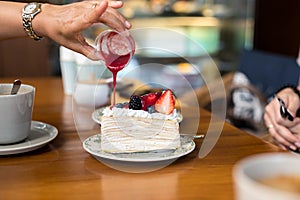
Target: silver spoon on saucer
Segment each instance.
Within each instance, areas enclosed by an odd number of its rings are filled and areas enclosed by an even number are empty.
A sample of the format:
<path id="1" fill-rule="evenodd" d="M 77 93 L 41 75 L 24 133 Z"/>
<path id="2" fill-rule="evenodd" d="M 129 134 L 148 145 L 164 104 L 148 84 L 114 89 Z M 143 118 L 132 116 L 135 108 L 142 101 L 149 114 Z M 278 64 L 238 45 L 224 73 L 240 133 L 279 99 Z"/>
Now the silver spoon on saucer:
<path id="1" fill-rule="evenodd" d="M 21 81 L 18 79 L 16 79 L 13 84 L 12 90 L 11 91 L 11 95 L 13 95 L 17 94 L 17 93 L 19 90 L 21 85 Z"/>
<path id="2" fill-rule="evenodd" d="M 202 139 L 206 136 L 203 134 L 196 135 L 188 134 L 180 134 L 180 136 L 189 137 L 191 137 L 193 139 Z"/>

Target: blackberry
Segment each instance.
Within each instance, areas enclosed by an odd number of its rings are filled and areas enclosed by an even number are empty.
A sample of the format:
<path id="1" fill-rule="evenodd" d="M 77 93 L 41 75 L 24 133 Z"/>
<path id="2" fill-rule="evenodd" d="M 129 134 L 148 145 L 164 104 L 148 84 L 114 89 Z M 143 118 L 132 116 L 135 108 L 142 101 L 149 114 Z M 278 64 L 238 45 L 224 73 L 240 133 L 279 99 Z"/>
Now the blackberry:
<path id="1" fill-rule="evenodd" d="M 138 95 L 134 95 L 130 97 L 129 105 L 129 109 L 137 110 L 141 110 L 142 108 L 142 100 Z"/>

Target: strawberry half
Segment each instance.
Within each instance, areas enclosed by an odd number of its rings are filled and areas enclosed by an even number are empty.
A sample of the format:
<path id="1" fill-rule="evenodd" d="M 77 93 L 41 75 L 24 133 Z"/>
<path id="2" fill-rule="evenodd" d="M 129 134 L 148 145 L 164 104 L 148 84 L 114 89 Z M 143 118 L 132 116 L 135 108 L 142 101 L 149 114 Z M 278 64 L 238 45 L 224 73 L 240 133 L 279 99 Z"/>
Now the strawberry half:
<path id="1" fill-rule="evenodd" d="M 171 114 L 173 112 L 175 105 L 175 98 L 172 91 L 169 89 L 165 91 L 156 102 L 155 105 L 155 110 L 159 112 L 159 113 L 166 114 Z"/>
<path id="2" fill-rule="evenodd" d="M 147 110 L 148 107 L 154 105 L 161 95 L 161 92 L 156 92 L 158 93 L 152 93 L 146 94 L 142 96 L 142 104 L 143 104 L 142 108 L 143 110 Z"/>

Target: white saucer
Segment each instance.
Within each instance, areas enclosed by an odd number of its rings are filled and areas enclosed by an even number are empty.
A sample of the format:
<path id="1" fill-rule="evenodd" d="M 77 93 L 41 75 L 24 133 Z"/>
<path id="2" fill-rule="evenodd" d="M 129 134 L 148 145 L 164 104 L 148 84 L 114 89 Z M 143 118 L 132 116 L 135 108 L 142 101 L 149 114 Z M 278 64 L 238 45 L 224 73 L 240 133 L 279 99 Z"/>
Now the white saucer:
<path id="1" fill-rule="evenodd" d="M 103 112 L 102 114 L 103 110 L 107 107 L 102 107 L 98 109 L 97 109 L 92 113 L 92 117 L 93 121 L 100 125 L 101 125 L 101 117 L 103 116 Z"/>
<path id="2" fill-rule="evenodd" d="M 142 163 L 175 160 L 180 157 L 181 157 L 190 153 L 194 150 L 196 145 L 195 144 L 192 138 L 192 137 L 181 136 L 180 138 L 181 142 L 181 147 L 174 151 L 149 152 L 129 153 L 123 153 L 113 154 L 105 152 L 101 150 L 101 134 L 97 134 L 92 136 L 88 138 L 83 142 L 83 146 L 86 151 L 95 157 L 100 159 L 102 158 L 121 162 Z"/>
<path id="3" fill-rule="evenodd" d="M 31 126 L 31 130 L 28 137 L 23 141 L 18 143 L 5 145 L 0 145 L 0 155 L 8 155 L 22 153 L 34 150 L 39 148 L 45 145 L 51 141 L 58 135 L 58 131 L 57 128 L 51 125 L 42 122 L 36 121 L 32 121 Z"/>

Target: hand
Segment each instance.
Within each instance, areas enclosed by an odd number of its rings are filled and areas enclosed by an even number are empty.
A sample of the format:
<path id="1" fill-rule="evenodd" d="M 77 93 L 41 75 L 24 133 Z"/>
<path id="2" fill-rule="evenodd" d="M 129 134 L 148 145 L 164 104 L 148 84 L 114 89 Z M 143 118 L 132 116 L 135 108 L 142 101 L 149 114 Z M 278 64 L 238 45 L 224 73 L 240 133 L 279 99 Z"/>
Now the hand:
<path id="1" fill-rule="evenodd" d="M 277 96 L 281 98 L 284 102 L 286 106 L 290 113 L 294 116 L 294 120 L 290 122 L 287 118 L 283 118 L 280 113 L 280 106 L 279 102 L 275 98 L 266 106 L 265 111 L 264 117 L 265 123 L 268 128 L 270 134 L 280 147 L 285 150 L 290 149 L 295 150 L 300 147 L 300 140 L 298 136 L 300 132 L 300 118 L 296 117 L 296 113 L 300 105 L 300 100 L 298 95 L 290 88 L 286 88 L 278 93 Z"/>
<path id="2" fill-rule="evenodd" d="M 111 1 L 103 0 L 101 1 L 84 1 L 76 3 L 59 6 L 60 5 L 43 4 L 41 13 L 37 15 L 33 22 L 33 28 L 38 35 L 47 36 L 62 45 L 66 47 L 82 54 L 93 60 L 99 60 L 100 58 L 93 47 L 87 43 L 81 33 L 84 30 L 97 23 L 102 23 L 120 32 L 125 31 L 131 27 L 130 23 L 115 9 L 121 8 L 124 4 L 120 1 Z"/>

